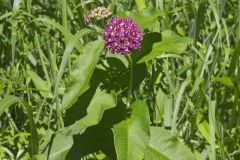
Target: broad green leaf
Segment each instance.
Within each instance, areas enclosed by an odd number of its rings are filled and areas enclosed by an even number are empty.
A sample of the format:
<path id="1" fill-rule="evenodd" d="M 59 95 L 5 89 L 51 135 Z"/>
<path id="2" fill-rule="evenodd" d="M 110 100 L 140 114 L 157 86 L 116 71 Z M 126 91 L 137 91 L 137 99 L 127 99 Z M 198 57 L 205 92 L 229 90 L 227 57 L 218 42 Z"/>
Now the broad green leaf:
<path id="1" fill-rule="evenodd" d="M 118 11 L 117 16 L 121 17 L 126 18 L 130 17 L 131 18 L 138 24 L 141 29 L 151 29 L 155 27 L 157 22 L 157 19 L 160 15 L 160 11 L 159 11 L 154 8 L 147 8 L 142 10 L 141 10 L 137 12 L 133 11 L 119 12 Z"/>
<path id="2" fill-rule="evenodd" d="M 106 93 L 108 92 L 104 90 L 102 91 L 98 88 L 91 102 L 88 107 L 87 111 L 87 115 L 78 121 L 77 121 L 72 125 L 61 130 L 68 135 L 82 134 L 88 127 L 98 124 L 102 118 L 104 111 L 111 108 L 115 107 L 117 102 L 117 95 L 114 93 Z"/>
<path id="3" fill-rule="evenodd" d="M 112 130 L 111 129 L 113 125 L 119 122 L 125 118 L 126 113 L 126 109 L 124 104 L 120 103 L 118 103 L 118 105 L 113 108 L 104 111 L 104 115 L 102 117 L 100 122 L 96 125 L 87 128 L 85 132 L 81 134 L 74 135 L 74 144 L 71 149 L 67 157 L 67 160 L 77 159 L 78 158 L 86 156 L 92 153 L 95 153 L 100 151 L 104 151 L 104 153 L 108 155 L 108 159 L 109 157 L 113 157 L 109 159 L 115 159 L 116 155 L 114 147 L 113 136 Z M 85 109 L 83 110 L 84 107 L 80 104 L 75 107 L 77 110 L 77 106 L 78 106 L 80 111 L 85 112 Z M 66 111 L 68 111 L 73 109 L 73 107 L 70 109 Z M 68 115 L 71 116 L 71 114 Z M 92 90 L 92 85 L 91 88 Z M 76 110 L 74 111 L 77 112 Z"/>
<path id="4" fill-rule="evenodd" d="M 177 137 L 173 136 L 172 136 L 170 132 L 160 127 L 151 127 L 151 133 L 150 140 L 145 153 L 145 157 L 144 160 L 193 160 L 195 159 L 193 154 L 192 154 L 191 150 L 186 147 L 183 142 L 179 141 Z"/>
<path id="5" fill-rule="evenodd" d="M 94 41 L 96 42 L 91 42 L 83 49 L 84 54 L 81 54 L 78 59 L 74 65 L 70 76 L 71 80 L 69 85 L 67 86 L 63 97 L 62 108 L 63 109 L 67 109 L 70 107 L 77 101 L 78 97 L 88 89 L 89 82 L 96 65 L 102 49 L 103 45 L 102 41 Z"/>
<path id="6" fill-rule="evenodd" d="M 107 52 L 106 57 L 106 58 L 110 58 L 117 59 L 119 60 L 118 64 L 120 61 L 123 65 L 124 64 L 125 67 L 127 68 L 129 65 L 129 63 L 127 59 L 125 59 L 127 58 L 119 54 L 112 54 L 111 52 Z"/>
<path id="7" fill-rule="evenodd" d="M 70 108 L 66 110 L 64 118 L 64 122 L 65 126 L 67 126 L 71 125 L 82 118 L 82 117 L 86 116 L 87 108 L 89 105 L 99 85 L 105 80 L 106 76 L 106 72 L 104 70 L 96 68 L 94 71 L 90 81 L 89 80 L 89 84 L 91 84 L 91 87 L 77 99 L 76 103 Z"/>
<path id="8" fill-rule="evenodd" d="M 209 125 L 207 121 L 206 120 L 202 120 L 203 115 L 202 114 L 198 114 L 197 117 L 197 125 L 198 129 L 202 135 L 210 145 L 210 140 L 211 140 L 210 136 Z"/>
<path id="9" fill-rule="evenodd" d="M 33 158 L 31 159 L 36 160 L 47 160 L 47 156 L 43 154 L 38 155 L 33 156 Z"/>
<path id="10" fill-rule="evenodd" d="M 45 150 L 50 149 L 47 147 L 49 147 L 51 139 L 54 133 L 50 128 L 49 130 L 45 131 L 46 132 L 42 134 L 46 136 L 43 137 L 44 139 L 40 146 L 39 147 L 39 153 L 43 153 L 48 151 Z M 48 154 L 43 154 L 46 155 Z M 41 132 L 40 133 L 41 135 Z"/>
<path id="11" fill-rule="evenodd" d="M 50 90 L 51 85 L 46 81 L 45 81 L 34 72 L 29 70 L 28 69 L 27 73 L 29 77 L 33 82 L 36 88 L 44 98 L 45 97 L 51 98 L 53 97 L 52 93 L 49 92 Z"/>
<path id="12" fill-rule="evenodd" d="M 5 110 L 14 104 L 19 102 L 19 98 L 11 95 L 7 96 L 6 96 L 1 100 L 0 101 L 0 117 L 4 112 Z"/>
<path id="13" fill-rule="evenodd" d="M 145 0 L 135 0 L 136 3 L 139 9 L 145 9 L 146 7 Z"/>
<path id="14" fill-rule="evenodd" d="M 221 83 L 221 84 L 231 87 L 233 87 L 233 83 L 230 77 L 222 76 L 224 77 L 215 77 L 214 80 Z"/>
<path id="15" fill-rule="evenodd" d="M 69 60 L 71 54 L 74 48 L 78 43 L 80 38 L 86 34 L 90 33 L 92 31 L 88 29 L 82 29 L 73 36 L 68 43 L 65 50 L 63 54 L 62 60 L 60 66 L 60 67 L 56 80 L 54 88 L 54 98 L 58 98 L 59 88 L 60 83 L 62 79 L 64 73 Z"/>
<path id="16" fill-rule="evenodd" d="M 207 121 L 205 120 L 203 121 L 202 122 L 198 124 L 198 129 L 203 136 L 206 140 L 206 141 L 210 143 L 210 139 L 209 126 Z"/>
<path id="17" fill-rule="evenodd" d="M 144 153 L 148 143 L 150 134 L 150 126 L 149 128 L 150 121 L 148 108 L 144 101 L 136 101 L 130 106 L 132 110 L 131 113 L 131 117 L 127 119 L 122 121 L 114 126 L 113 130 L 114 136 L 114 143 L 117 155 L 118 160 L 142 160 L 144 157 Z"/>
<path id="18" fill-rule="evenodd" d="M 46 149 L 45 147 L 44 153 L 48 158 L 48 160 L 65 160 L 67 155 L 73 144 L 73 138 L 72 136 L 68 136 L 60 134 L 49 134 L 47 139 L 46 141 L 48 144 Z"/>
<path id="19" fill-rule="evenodd" d="M 174 54 L 179 54 L 183 53 L 186 49 L 187 47 L 192 41 L 190 38 L 186 37 L 181 37 L 172 31 L 170 30 L 166 30 L 162 32 L 162 40 L 161 42 L 157 42 L 153 44 L 153 47 L 150 53 L 143 57 L 137 62 L 140 63 L 146 62 L 154 58 L 155 58 L 165 52 L 176 53 Z"/>

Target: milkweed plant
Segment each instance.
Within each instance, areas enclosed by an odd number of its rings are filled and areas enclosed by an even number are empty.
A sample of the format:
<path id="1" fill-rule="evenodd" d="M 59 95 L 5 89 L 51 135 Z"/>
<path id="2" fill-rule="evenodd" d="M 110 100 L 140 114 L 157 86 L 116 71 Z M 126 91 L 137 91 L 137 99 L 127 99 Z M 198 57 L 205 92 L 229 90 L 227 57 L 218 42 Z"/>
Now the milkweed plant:
<path id="1" fill-rule="evenodd" d="M 208 0 L 190 1 L 186 0 L 158 1 L 151 0 L 117 1 L 104 0 L 96 1 L 63 0 L 59 1 L 42 0 L 34 1 L 28 0 L 16 1 L 0 0 L 0 103 L 0 160 L 110 160 L 240 160 L 239 100 L 240 96 L 239 79 L 240 1 L 216 1 Z"/>

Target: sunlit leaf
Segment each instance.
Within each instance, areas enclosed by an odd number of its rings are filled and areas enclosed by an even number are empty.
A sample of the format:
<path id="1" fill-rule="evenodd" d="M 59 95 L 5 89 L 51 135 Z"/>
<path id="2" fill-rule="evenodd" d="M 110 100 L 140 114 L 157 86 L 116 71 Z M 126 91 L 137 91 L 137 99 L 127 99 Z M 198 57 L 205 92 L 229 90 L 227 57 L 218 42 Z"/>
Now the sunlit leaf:
<path id="1" fill-rule="evenodd" d="M 170 132 L 160 127 L 151 127 L 151 133 L 150 140 L 148 146 L 146 150 L 145 157 L 144 159 L 147 160 L 155 160 L 159 159 L 164 160 L 193 160 L 195 159 L 190 149 L 189 149 L 185 146 L 183 142 L 180 141 L 177 137 L 173 136 L 172 136 Z"/>
<path id="2" fill-rule="evenodd" d="M 146 8 L 145 0 L 135 0 L 136 3 L 139 9 L 143 9 Z"/>
<path id="3" fill-rule="evenodd" d="M 31 159 L 36 160 L 47 160 L 47 156 L 43 154 L 38 155 L 33 156 L 33 158 Z"/>
<path id="4" fill-rule="evenodd" d="M 48 158 L 48 160 L 65 160 L 68 153 L 73 144 L 73 137 L 71 136 L 67 136 L 60 134 L 49 134 L 48 137 L 47 141 L 46 139 L 47 145 L 45 149 L 44 148 L 44 153 Z"/>
<path id="5" fill-rule="evenodd" d="M 116 14 L 120 17 L 126 18 L 130 17 L 131 18 L 136 22 L 137 22 L 141 29 L 151 29 L 155 27 L 157 22 L 157 19 L 160 15 L 160 11 L 159 11 L 154 8 L 148 8 L 141 10 L 137 12 L 135 11 L 131 11 L 119 12 Z"/>
<path id="6" fill-rule="evenodd" d="M 5 110 L 14 104 L 19 102 L 19 98 L 15 96 L 9 95 L 10 96 L 6 96 L 1 100 L 0 101 L 0 117 L 4 112 Z"/>
<path id="7" fill-rule="evenodd" d="M 148 61 L 154 58 L 155 58 L 161 54 L 165 52 L 176 53 L 174 54 L 179 54 L 183 53 L 186 49 L 187 47 L 192 41 L 190 38 L 186 37 L 181 37 L 172 31 L 170 30 L 166 30 L 162 32 L 162 41 L 154 43 L 151 52 L 149 53 L 145 56 L 141 58 L 138 62 L 139 63 L 147 62 Z"/>
<path id="8" fill-rule="evenodd" d="M 203 115 L 199 114 L 197 116 L 197 125 L 198 129 L 202 135 L 206 140 L 209 144 L 211 140 L 210 136 L 209 125 L 209 124 L 206 120 L 202 120 Z"/>
<path id="9" fill-rule="evenodd" d="M 81 54 L 74 64 L 73 69 L 70 76 L 71 80 L 69 84 L 67 86 L 63 97 L 62 108 L 63 109 L 67 109 L 73 105 L 77 100 L 78 97 L 88 89 L 89 81 L 94 70 L 102 49 L 103 45 L 102 41 L 96 41 L 88 44 L 83 50 L 84 54 Z"/>
<path id="10" fill-rule="evenodd" d="M 214 80 L 221 83 L 221 84 L 231 87 L 233 86 L 233 83 L 230 77 L 215 77 Z"/>
<path id="11" fill-rule="evenodd" d="M 140 101 L 136 101 L 130 106 L 132 110 L 130 118 L 127 119 L 115 125 L 114 126 L 113 130 L 114 136 L 114 142 L 118 160 L 119 159 L 130 160 L 140 160 L 144 158 L 144 153 L 148 143 L 150 134 L 149 124 L 150 124 L 149 114 L 147 105 L 144 102 Z"/>
<path id="12" fill-rule="evenodd" d="M 50 87 L 51 87 L 49 83 L 48 82 L 44 80 L 40 77 L 34 72 L 30 70 L 28 70 L 27 73 L 29 77 L 33 82 L 36 88 L 44 98 L 45 97 L 51 98 L 53 97 L 52 93 L 48 92 L 50 91 Z"/>

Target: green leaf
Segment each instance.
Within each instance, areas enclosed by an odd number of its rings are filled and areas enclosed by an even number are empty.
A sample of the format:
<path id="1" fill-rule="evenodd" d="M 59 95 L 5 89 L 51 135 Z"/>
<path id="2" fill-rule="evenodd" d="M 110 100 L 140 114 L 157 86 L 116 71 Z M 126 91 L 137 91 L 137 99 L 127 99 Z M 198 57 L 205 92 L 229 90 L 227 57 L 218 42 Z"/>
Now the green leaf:
<path id="1" fill-rule="evenodd" d="M 204 137 L 209 144 L 211 143 L 211 139 L 210 135 L 209 126 L 208 122 L 205 120 L 204 121 L 203 115 L 199 113 L 198 115 L 197 113 L 197 125 L 198 129 L 203 137 Z"/>
<path id="2" fill-rule="evenodd" d="M 52 19 L 44 18 L 36 18 L 35 21 L 40 21 L 37 23 L 41 22 L 45 22 L 43 23 L 49 24 L 55 27 L 64 35 L 67 40 L 70 40 L 73 35 L 72 34 L 72 33 L 65 28 L 60 24 L 56 22 Z"/>
<path id="3" fill-rule="evenodd" d="M 64 118 L 64 122 L 65 126 L 67 126 L 71 125 L 82 118 L 82 117 L 86 116 L 87 111 L 87 107 L 88 107 L 99 85 L 104 81 L 106 77 L 106 73 L 104 70 L 96 68 L 94 71 L 93 75 L 91 77 L 91 81 L 90 79 L 89 84 L 91 84 L 91 87 L 77 99 L 76 103 L 70 108 L 66 110 Z"/>
<path id="4" fill-rule="evenodd" d="M 9 96 L 5 96 L 1 101 L 0 99 L 0 117 L 4 112 L 5 110 L 14 104 L 19 102 L 19 98 L 11 95 L 7 95 Z"/>
<path id="5" fill-rule="evenodd" d="M 221 84 L 231 87 L 233 87 L 233 83 L 230 77 L 226 77 L 222 76 L 224 77 L 215 77 L 214 80 L 221 83 Z"/>
<path id="6" fill-rule="evenodd" d="M 29 105 L 29 104 L 24 101 L 21 101 L 21 105 L 26 109 L 27 113 L 30 123 L 30 127 L 31 135 L 29 144 L 28 144 L 30 152 L 29 150 L 29 152 L 32 158 L 33 155 L 37 155 L 38 154 L 39 146 L 39 139 L 36 126 L 33 118 L 33 113 L 32 109 Z"/>
<path id="7" fill-rule="evenodd" d="M 46 155 L 42 154 L 38 155 L 33 156 L 33 160 L 47 160 L 47 159 Z"/>
<path id="8" fill-rule="evenodd" d="M 191 98 L 194 94 L 194 93 L 198 91 L 200 86 L 204 81 L 204 79 L 200 77 L 196 77 L 196 81 L 195 79 L 193 87 L 190 93 Z"/>
<path id="9" fill-rule="evenodd" d="M 76 62 L 73 67 L 73 69 L 70 75 L 71 80 L 65 91 L 63 98 L 62 106 L 62 110 L 70 108 L 77 100 L 79 96 L 87 90 L 89 86 L 89 82 L 96 65 L 97 62 L 100 55 L 100 51 L 102 50 L 103 45 L 102 41 L 96 41 L 88 44 L 84 49 L 84 54 L 81 54 Z"/>
<path id="10" fill-rule="evenodd" d="M 197 41 L 197 40 L 200 30 L 201 27 L 204 21 L 205 16 L 207 7 L 206 3 L 207 3 L 206 1 L 202 1 L 200 4 L 200 5 L 198 9 L 197 15 L 195 19 L 195 23 L 194 34 L 193 42 L 195 46 Z"/>
<path id="11" fill-rule="evenodd" d="M 238 65 L 237 65 L 240 53 L 239 55 L 240 45 L 240 43 L 238 43 L 234 51 L 231 59 L 230 64 L 228 71 L 228 76 L 231 77 L 232 77 Z"/>
<path id="12" fill-rule="evenodd" d="M 131 117 L 127 119 L 122 121 L 114 126 L 113 130 L 114 136 L 114 143 L 117 155 L 117 159 L 122 160 L 142 160 L 144 157 L 144 153 L 148 143 L 150 134 L 150 126 L 149 128 L 150 121 L 148 108 L 146 104 L 142 101 L 136 101 L 130 106 L 132 110 L 131 113 Z"/>
<path id="13" fill-rule="evenodd" d="M 57 98 L 58 97 L 59 87 L 61 81 L 66 68 L 68 62 L 71 54 L 74 48 L 78 43 L 80 38 L 86 34 L 90 33 L 92 31 L 88 29 L 83 29 L 81 30 L 74 35 L 68 43 L 65 50 L 63 54 L 62 60 L 60 66 L 60 68 L 57 76 L 55 85 L 54 90 L 54 98 Z"/>
<path id="14" fill-rule="evenodd" d="M 26 102 L 22 101 L 17 97 L 16 96 L 8 95 L 10 96 L 5 96 L 0 102 L 0 116 L 2 115 L 5 110 L 11 106 L 16 103 L 21 102 L 22 106 L 26 109 L 28 117 L 30 121 L 30 122 L 31 139 L 28 145 L 29 145 L 29 152 L 31 156 L 32 156 L 38 153 L 38 147 L 39 149 L 38 140 L 38 136 L 35 124 L 33 117 L 33 114 L 32 109 Z"/>
<path id="15" fill-rule="evenodd" d="M 212 160 L 216 160 L 216 148 L 218 148 L 216 144 L 216 128 L 217 130 L 216 122 L 216 110 L 215 112 L 216 108 L 216 100 L 211 100 L 208 107 L 208 117 L 209 123 L 210 139 L 210 152 L 209 159 Z"/>
<path id="16" fill-rule="evenodd" d="M 96 125 L 87 128 L 85 132 L 81 134 L 75 135 L 74 136 L 74 144 L 71 149 L 67 157 L 67 160 L 81 159 L 79 158 L 81 157 L 88 156 L 89 154 L 94 153 L 101 151 L 105 153 L 109 159 L 117 160 L 116 159 L 116 155 L 114 147 L 114 141 L 113 134 L 111 129 L 113 125 L 119 122 L 125 118 L 126 112 L 126 105 L 118 101 L 118 105 L 113 108 L 104 111 L 104 114 L 100 122 Z M 85 109 L 83 110 L 84 107 L 80 104 L 77 106 L 80 108 L 78 108 L 81 112 L 85 112 Z M 73 107 L 70 109 L 66 111 L 68 111 L 73 109 Z M 77 112 L 76 109 L 75 112 Z M 71 114 L 68 115 L 71 116 Z M 92 85 L 91 88 L 92 90 Z M 80 112 L 79 115 L 81 114 Z"/>
<path id="17" fill-rule="evenodd" d="M 72 136 L 68 136 L 60 134 L 49 134 L 47 140 L 46 140 L 48 144 L 46 149 L 45 149 L 44 153 L 48 158 L 48 160 L 65 160 L 67 155 L 73 144 L 73 140 Z"/>
<path id="18" fill-rule="evenodd" d="M 90 33 L 92 31 L 90 30 L 85 28 L 81 30 L 74 35 L 70 40 L 67 45 L 65 50 L 63 54 L 62 60 L 60 66 L 60 67 L 55 84 L 54 91 L 54 98 L 58 98 L 58 95 L 60 82 L 62 79 L 62 77 L 66 68 L 68 62 L 71 54 L 74 48 L 78 43 L 80 38 L 81 38 L 86 34 Z"/>
<path id="19" fill-rule="evenodd" d="M 13 12 L 8 12 L 0 16 L 0 21 L 11 16 L 12 16 Z"/>
<path id="20" fill-rule="evenodd" d="M 44 98 L 45 97 L 51 98 L 53 97 L 52 93 L 49 92 L 50 90 L 51 85 L 46 81 L 45 81 L 34 72 L 29 70 L 28 69 L 27 73 L 29 77 L 33 82 L 36 88 Z"/>
<path id="21" fill-rule="evenodd" d="M 61 130 L 68 135 L 82 134 L 88 127 L 95 125 L 99 123 L 103 116 L 104 111 L 111 108 L 115 107 L 117 102 L 117 95 L 114 93 L 108 93 L 104 90 L 102 91 L 98 88 L 91 102 L 88 107 L 87 111 L 87 115 L 78 121 L 77 121 L 72 125 Z"/>
<path id="22" fill-rule="evenodd" d="M 60 24 L 56 22 L 52 19 L 46 18 L 36 18 L 35 21 L 39 21 L 37 23 L 38 25 L 40 21 L 41 22 L 42 22 L 53 26 L 57 28 L 64 36 L 66 39 L 66 41 L 70 41 L 73 36 L 73 34 L 63 26 Z M 80 52 L 81 52 L 82 46 L 81 42 L 80 44 L 79 42 L 76 46 L 77 50 Z M 40 23 L 40 25 L 41 24 L 43 23 Z"/>
<path id="23" fill-rule="evenodd" d="M 130 17 L 131 18 L 138 24 L 141 29 L 152 29 L 156 26 L 157 20 L 157 19 L 160 15 L 160 11 L 159 11 L 154 8 L 148 8 L 137 12 L 133 11 L 118 12 L 117 15 L 117 16 L 121 17 L 126 18 Z"/>
<path id="24" fill-rule="evenodd" d="M 180 141 L 179 141 L 177 137 L 173 136 L 172 136 L 170 132 L 160 127 L 151 127 L 151 133 L 150 140 L 148 146 L 146 150 L 145 157 L 144 159 L 147 160 L 155 160 L 159 159 L 164 160 L 193 160 L 195 159 L 191 151 Z"/>
<path id="25" fill-rule="evenodd" d="M 165 52 L 176 53 L 174 54 L 179 54 L 183 53 L 186 49 L 187 47 L 192 41 L 190 38 L 186 37 L 181 37 L 177 35 L 177 34 L 170 30 L 166 30 L 162 32 L 162 40 L 161 42 L 157 42 L 153 44 L 153 47 L 150 53 L 140 59 L 137 63 L 141 63 L 146 62 L 150 60 L 155 58 Z"/>
<path id="26" fill-rule="evenodd" d="M 163 92 L 161 88 L 160 87 L 156 95 L 156 99 L 155 112 L 153 113 L 154 119 L 153 119 L 155 124 L 159 124 L 162 121 L 164 113 L 164 108 L 166 105 L 167 95 Z M 166 118 L 166 115 L 165 116 Z"/>
<path id="27" fill-rule="evenodd" d="M 145 0 L 135 0 L 136 3 L 139 9 L 145 9 L 146 7 Z"/>

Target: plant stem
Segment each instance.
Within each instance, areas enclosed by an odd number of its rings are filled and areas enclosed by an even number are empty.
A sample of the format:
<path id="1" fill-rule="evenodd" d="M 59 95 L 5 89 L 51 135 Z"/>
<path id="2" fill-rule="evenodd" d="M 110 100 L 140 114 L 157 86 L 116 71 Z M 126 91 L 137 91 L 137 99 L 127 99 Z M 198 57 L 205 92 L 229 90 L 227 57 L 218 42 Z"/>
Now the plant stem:
<path id="1" fill-rule="evenodd" d="M 131 58 L 129 55 L 127 56 L 126 57 L 129 63 L 130 74 L 129 85 L 128 91 L 127 102 L 127 108 L 130 106 L 131 100 L 132 87 L 133 79 L 133 63 Z"/>

